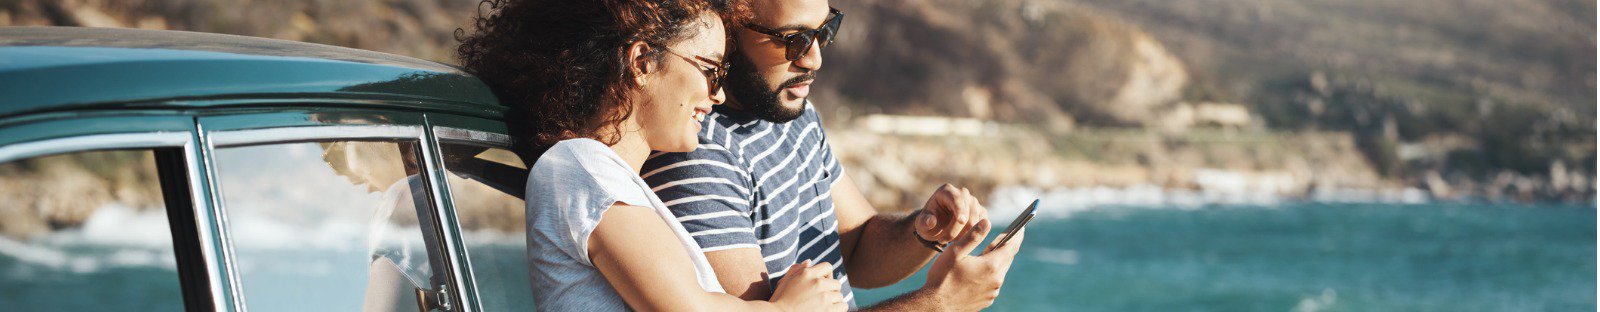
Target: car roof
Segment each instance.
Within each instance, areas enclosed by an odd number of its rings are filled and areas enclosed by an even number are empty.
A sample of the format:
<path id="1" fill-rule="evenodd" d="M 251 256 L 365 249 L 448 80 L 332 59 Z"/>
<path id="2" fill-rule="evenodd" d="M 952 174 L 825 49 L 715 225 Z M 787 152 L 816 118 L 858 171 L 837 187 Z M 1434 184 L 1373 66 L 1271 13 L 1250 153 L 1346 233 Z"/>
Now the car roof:
<path id="1" fill-rule="evenodd" d="M 499 117 L 507 109 L 498 102 L 485 84 L 456 67 L 430 61 L 371 51 L 291 41 L 219 34 L 178 31 L 66 27 L 0 27 L 0 118 L 42 112 L 113 108 L 173 108 L 188 109 L 241 104 L 239 99 L 271 99 L 277 102 L 336 103 L 340 106 L 386 106 Z"/>

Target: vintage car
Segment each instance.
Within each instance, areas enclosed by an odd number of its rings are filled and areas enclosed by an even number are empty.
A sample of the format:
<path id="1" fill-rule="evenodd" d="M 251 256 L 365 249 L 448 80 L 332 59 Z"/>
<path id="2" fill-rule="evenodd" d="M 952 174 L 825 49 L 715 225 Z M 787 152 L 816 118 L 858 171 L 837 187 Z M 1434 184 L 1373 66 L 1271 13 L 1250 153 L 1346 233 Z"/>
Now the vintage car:
<path id="1" fill-rule="evenodd" d="M 522 192 L 529 160 L 516 152 L 505 119 L 508 111 L 482 82 L 449 65 L 383 53 L 307 43 L 195 32 L 55 27 L 0 27 L 0 310 L 21 311 L 250 311 L 506 311 L 532 308 L 525 254 Z"/>

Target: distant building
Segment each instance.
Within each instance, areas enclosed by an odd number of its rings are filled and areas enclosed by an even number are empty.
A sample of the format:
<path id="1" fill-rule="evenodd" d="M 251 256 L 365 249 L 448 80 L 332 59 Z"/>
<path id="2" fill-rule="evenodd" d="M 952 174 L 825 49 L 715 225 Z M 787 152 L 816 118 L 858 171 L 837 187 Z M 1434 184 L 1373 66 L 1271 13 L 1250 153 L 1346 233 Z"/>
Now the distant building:
<path id="1" fill-rule="evenodd" d="M 1155 126 L 1168 131 L 1183 131 L 1195 127 L 1208 127 L 1241 129 L 1249 127 L 1254 120 L 1248 108 L 1241 104 L 1233 103 L 1200 102 L 1198 103 L 1180 102 L 1169 112 L 1157 121 Z"/>
<path id="2" fill-rule="evenodd" d="M 991 131 L 996 126 L 991 123 L 972 118 L 963 118 L 874 114 L 862 117 L 857 120 L 859 126 L 873 133 L 882 134 L 914 135 L 929 136 L 979 136 Z"/>

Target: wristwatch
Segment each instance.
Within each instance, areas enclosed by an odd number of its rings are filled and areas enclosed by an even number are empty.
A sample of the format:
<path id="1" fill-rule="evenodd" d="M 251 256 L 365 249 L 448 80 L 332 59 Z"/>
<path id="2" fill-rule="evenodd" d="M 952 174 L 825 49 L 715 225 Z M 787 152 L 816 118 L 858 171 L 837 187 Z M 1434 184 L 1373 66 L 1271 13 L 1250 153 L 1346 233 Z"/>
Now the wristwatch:
<path id="1" fill-rule="evenodd" d="M 947 247 L 948 243 L 941 243 L 934 241 L 928 240 L 922 237 L 918 232 L 915 226 L 912 227 L 913 234 L 920 243 L 926 247 L 933 250 L 937 252 L 943 252 L 945 247 Z M 918 217 L 912 217 L 914 221 Z M 919 211 L 918 214 L 924 213 Z"/>

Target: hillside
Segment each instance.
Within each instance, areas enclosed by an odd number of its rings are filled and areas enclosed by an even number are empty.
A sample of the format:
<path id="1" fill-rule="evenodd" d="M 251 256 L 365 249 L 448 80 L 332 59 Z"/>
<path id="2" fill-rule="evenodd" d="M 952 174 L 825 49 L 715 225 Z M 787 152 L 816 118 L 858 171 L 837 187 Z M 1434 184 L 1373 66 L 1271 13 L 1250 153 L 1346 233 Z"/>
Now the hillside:
<path id="1" fill-rule="evenodd" d="M 1439 180 L 1479 196 L 1515 189 L 1573 188 L 1552 178 L 1573 175 L 1590 177 L 1595 168 L 1595 5 L 1593 1 L 1346 1 L 1342 0 L 1274 1 L 1061 0 L 1057 1 L 998 0 L 994 1 L 923 0 L 919 1 L 868 1 L 836 3 L 851 16 L 837 49 L 830 51 L 819 84 L 857 112 L 957 116 L 1032 123 L 1058 128 L 1066 119 L 1079 129 L 1112 128 L 1165 129 L 1166 115 L 1184 108 L 1180 103 L 1238 103 L 1249 108 L 1253 126 L 1276 132 L 1338 132 L 1351 134 L 1376 173 L 1398 183 L 1419 186 Z M 1513 188 L 1503 181 L 1543 181 Z M 1572 190 L 1593 194 L 1586 185 Z"/>
<path id="2" fill-rule="evenodd" d="M 1300 172 L 1294 185 L 1324 184 L 1371 188 L 1412 187 L 1439 190 L 1449 198 L 1496 198 L 1504 192 L 1521 199 L 1592 199 L 1595 164 L 1595 2 L 1579 0 L 1304 0 L 1177 0 L 874 0 L 833 2 L 848 15 L 837 43 L 828 49 L 814 95 L 837 137 L 879 140 L 856 120 L 874 114 L 962 117 L 1006 127 L 1008 136 L 932 144 L 916 138 L 884 138 L 908 143 L 861 146 L 906 149 L 895 155 L 935 154 L 943 158 L 901 160 L 915 180 L 947 179 L 936 163 L 967 160 L 945 150 L 985 150 L 984 162 L 1024 162 L 1041 157 L 1059 165 L 1063 179 L 1024 179 L 972 170 L 961 178 L 975 185 L 1148 185 L 1193 189 L 1192 177 L 1166 177 L 1216 168 L 1265 172 Z M 0 0 L 0 25 L 59 25 L 190 30 L 299 40 L 400 54 L 451 63 L 455 32 L 480 8 L 475 0 L 249 1 L 203 0 Z M 1336 158 L 1337 169 L 1302 170 L 1292 164 Z M 925 192 L 921 186 L 909 184 L 890 188 L 908 198 Z M 861 169 L 870 158 L 844 154 L 848 167 Z M 1049 147 L 1031 152 L 1015 151 L 1028 144 Z M 1325 149 L 1306 146 L 1307 142 L 1331 144 Z"/>

